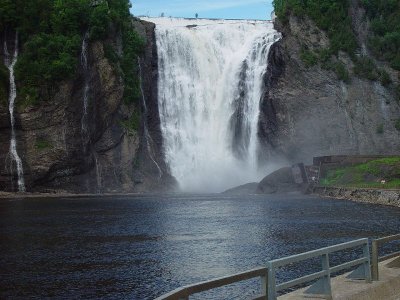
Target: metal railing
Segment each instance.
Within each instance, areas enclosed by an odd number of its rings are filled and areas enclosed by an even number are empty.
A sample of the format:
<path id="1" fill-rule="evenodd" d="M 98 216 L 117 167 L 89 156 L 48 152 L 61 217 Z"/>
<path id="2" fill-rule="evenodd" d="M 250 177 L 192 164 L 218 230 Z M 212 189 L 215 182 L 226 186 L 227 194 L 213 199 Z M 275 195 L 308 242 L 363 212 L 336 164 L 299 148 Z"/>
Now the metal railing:
<path id="1" fill-rule="evenodd" d="M 267 275 L 268 273 L 267 268 L 263 267 L 264 268 L 259 268 L 229 276 L 215 279 L 182 287 L 160 297 L 156 298 L 156 300 L 187 300 L 190 296 L 194 294 L 204 292 L 213 289 L 231 284 L 250 279 L 260 277 L 261 279 L 261 295 L 252 300 L 265 300 L 267 296 Z"/>
<path id="2" fill-rule="evenodd" d="M 371 274 L 369 244 L 368 239 L 364 238 L 308 252 L 270 261 L 267 263 L 267 267 L 259 268 L 229 276 L 215 279 L 185 286 L 157 298 L 154 300 L 188 300 L 191 295 L 203 292 L 238 282 L 260 277 L 261 291 L 261 295 L 252 300 L 276 300 L 278 292 L 286 290 L 293 287 L 302 285 L 316 280 L 305 292 L 307 294 L 317 294 L 328 299 L 332 299 L 331 284 L 331 274 L 339 272 L 354 267 L 358 266 L 358 268 L 348 275 L 348 278 L 355 279 L 362 279 L 371 282 Z M 281 267 L 319 257 L 321 260 L 321 271 L 279 284 L 276 284 L 276 270 Z M 331 267 L 329 262 L 330 254 L 340 251 L 358 248 L 362 248 L 362 257 Z M 376 243 L 382 243 L 388 241 L 388 238 L 384 238 Z M 393 237 L 400 238 L 399 234 Z"/>
<path id="3" fill-rule="evenodd" d="M 389 236 L 373 240 L 372 243 L 372 266 L 371 264 L 372 279 L 375 281 L 379 280 L 379 271 L 378 266 L 379 262 L 380 262 L 393 258 L 397 256 L 400 256 L 400 251 L 386 255 L 382 257 L 379 257 L 379 252 L 378 254 L 379 246 L 380 246 L 389 242 L 400 240 L 400 234 L 396 234 L 396 235 Z"/>
<path id="4" fill-rule="evenodd" d="M 313 294 L 324 295 L 327 299 L 331 299 L 332 295 L 330 278 L 332 273 L 338 272 L 356 266 L 361 266 L 348 276 L 349 278 L 356 279 L 364 279 L 368 282 L 371 282 L 370 263 L 370 257 L 368 239 L 365 238 L 312 251 L 275 260 L 268 262 L 268 300 L 277 300 L 277 292 L 281 291 L 313 281 L 318 280 L 310 287 L 306 291 L 307 294 Z M 322 270 L 318 272 L 309 275 L 276 285 L 276 269 L 291 264 L 311 259 L 321 257 L 321 262 Z M 363 251 L 363 257 L 332 267 L 329 264 L 329 255 L 334 252 L 362 247 Z"/>

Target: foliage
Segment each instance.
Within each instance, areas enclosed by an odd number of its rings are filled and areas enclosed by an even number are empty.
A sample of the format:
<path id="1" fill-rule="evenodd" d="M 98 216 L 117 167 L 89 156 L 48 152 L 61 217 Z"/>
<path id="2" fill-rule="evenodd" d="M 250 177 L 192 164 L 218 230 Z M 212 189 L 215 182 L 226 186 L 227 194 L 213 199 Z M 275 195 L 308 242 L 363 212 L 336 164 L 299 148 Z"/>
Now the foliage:
<path id="1" fill-rule="evenodd" d="M 139 129 L 140 125 L 140 115 L 137 109 L 134 112 L 129 119 L 121 122 L 121 124 L 127 131 L 130 135 L 134 135 Z"/>
<path id="2" fill-rule="evenodd" d="M 381 83 L 383 86 L 387 86 L 392 83 L 391 77 L 390 76 L 384 69 L 380 69 L 379 72 L 379 79 Z"/>
<path id="3" fill-rule="evenodd" d="M 371 28 L 374 34 L 369 41 L 369 46 L 377 58 L 389 61 L 391 65 L 394 69 L 400 70 L 400 4 L 398 0 L 363 0 L 363 4 L 367 11 L 368 16 L 371 20 Z"/>
<path id="4" fill-rule="evenodd" d="M 310 67 L 316 65 L 318 62 L 318 58 L 316 54 L 312 51 L 304 48 L 302 48 L 300 56 L 301 60 L 302 60 L 306 67 Z"/>
<path id="5" fill-rule="evenodd" d="M 369 162 L 349 167 L 339 168 L 328 171 L 327 175 L 321 179 L 321 185 L 336 186 L 366 187 L 389 188 L 400 187 L 400 157 L 388 157 L 385 158 L 373 160 Z M 381 184 L 380 180 L 386 180 L 387 184 L 383 185 Z"/>
<path id="6" fill-rule="evenodd" d="M 126 62 L 130 59 L 129 64 L 132 68 L 126 67 L 123 71 L 123 77 L 130 100 L 136 92 L 133 86 L 138 81 L 134 66 L 135 57 L 143 46 L 143 41 L 139 38 L 130 25 L 130 0 L 108 0 L 98 1 L 94 6 L 92 0 L 37 0 L 33 1 L 17 0 L 0 0 L 0 32 L 6 32 L 9 36 L 13 32 L 18 31 L 21 50 L 16 69 L 16 78 L 22 99 L 25 104 L 33 104 L 38 103 L 38 99 L 50 99 L 55 92 L 59 82 L 76 77 L 79 64 L 79 55 L 83 37 L 88 31 L 91 41 L 108 39 L 111 25 L 118 32 L 123 32 L 123 49 L 124 53 L 121 63 Z M 106 51 L 107 58 L 116 62 L 115 54 Z"/>
<path id="7" fill-rule="evenodd" d="M 136 32 L 132 31 L 124 31 L 123 36 L 124 54 L 121 62 L 121 66 L 123 73 L 124 83 L 125 81 L 124 99 L 125 103 L 131 103 L 138 99 L 141 95 L 140 86 L 140 80 L 137 75 L 138 71 L 134 66 L 133 62 L 138 60 L 138 55 L 144 47 L 144 42 Z"/>
<path id="8" fill-rule="evenodd" d="M 357 48 L 357 42 L 351 27 L 351 20 L 347 12 L 349 5 L 348 0 L 273 0 L 275 11 L 279 19 L 285 23 L 288 19 L 290 13 L 300 17 L 307 15 L 315 22 L 318 27 L 327 32 L 328 36 L 330 39 L 330 49 L 331 54 L 337 54 L 339 50 L 345 51 L 346 52 L 353 56 Z"/>
<path id="9" fill-rule="evenodd" d="M 354 71 L 359 77 L 364 78 L 371 80 L 376 80 L 379 78 L 379 74 L 377 68 L 375 64 L 371 58 L 364 56 L 358 57 L 355 61 Z"/>

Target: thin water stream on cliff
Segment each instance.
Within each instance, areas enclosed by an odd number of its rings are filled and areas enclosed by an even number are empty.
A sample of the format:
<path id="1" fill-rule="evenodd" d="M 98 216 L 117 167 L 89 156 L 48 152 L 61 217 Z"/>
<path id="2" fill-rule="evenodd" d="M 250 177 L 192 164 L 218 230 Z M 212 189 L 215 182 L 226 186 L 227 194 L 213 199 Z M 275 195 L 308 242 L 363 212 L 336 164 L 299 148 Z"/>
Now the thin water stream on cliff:
<path id="1" fill-rule="evenodd" d="M 232 274 L 265 265 L 268 260 L 311 250 L 363 237 L 371 238 L 400 232 L 400 209 L 394 208 L 300 195 L 250 196 L 206 195 L 140 195 L 123 197 L 57 198 L 0 200 L 0 299 L 116 299 L 149 300 L 183 285 Z M 259 282 L 250 280 L 238 285 L 234 285 L 192 299 L 247 299 L 258 292 Z M 278 279 L 290 279 L 311 269 L 308 261 L 298 269 L 286 268 L 279 273 Z"/>
<path id="2" fill-rule="evenodd" d="M 13 170 L 13 162 L 15 162 L 17 168 L 18 182 L 18 192 L 25 192 L 25 184 L 23 166 L 22 161 L 18 153 L 17 149 L 17 145 L 15 127 L 15 117 L 14 113 L 15 107 L 15 102 L 17 95 L 15 79 L 14 70 L 16 64 L 18 59 L 18 33 L 16 33 L 14 47 L 14 53 L 12 57 L 8 50 L 7 39 L 4 40 L 4 54 L 5 60 L 4 62 L 9 71 L 9 81 L 10 85 L 9 92 L 9 108 L 11 127 L 11 134 L 9 154 L 11 155 L 11 173 Z"/>

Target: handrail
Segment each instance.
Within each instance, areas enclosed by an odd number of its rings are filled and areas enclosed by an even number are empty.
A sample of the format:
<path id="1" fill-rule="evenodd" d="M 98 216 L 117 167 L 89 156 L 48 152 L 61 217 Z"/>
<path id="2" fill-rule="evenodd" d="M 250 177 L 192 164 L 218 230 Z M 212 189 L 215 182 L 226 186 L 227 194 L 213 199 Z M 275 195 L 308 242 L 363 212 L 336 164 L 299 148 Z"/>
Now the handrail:
<path id="1" fill-rule="evenodd" d="M 332 296 L 330 279 L 332 273 L 338 272 L 350 268 L 348 267 L 361 266 L 361 271 L 358 269 L 353 273 L 358 275 L 352 278 L 364 279 L 369 283 L 371 279 L 370 266 L 370 259 L 368 239 L 365 238 L 357 240 L 311 251 L 304 253 L 283 258 L 274 260 L 268 262 L 268 300 L 277 300 L 277 292 L 315 280 L 319 280 L 309 288 L 306 292 L 312 294 L 317 294 L 324 295 L 330 300 Z M 276 285 L 276 269 L 288 265 L 310 259 L 317 257 L 321 257 L 321 262 L 322 270 L 309 275 Z M 329 254 L 346 249 L 358 248 L 362 246 L 363 252 L 363 257 L 332 267 L 329 266 Z"/>
<path id="2" fill-rule="evenodd" d="M 397 235 L 393 235 L 373 240 L 372 243 L 372 263 L 371 268 L 372 274 L 372 278 L 375 282 L 379 280 L 379 274 L 378 263 L 400 255 L 400 251 L 389 254 L 382 257 L 379 257 L 379 252 L 378 254 L 379 247 L 380 245 L 393 241 L 400 240 L 400 234 L 395 234 Z"/>
<path id="3" fill-rule="evenodd" d="M 252 300 L 266 299 L 267 295 L 267 276 L 268 272 L 267 268 L 263 267 L 232 275 L 219 278 L 185 286 L 177 289 L 169 293 L 159 297 L 154 300 L 187 300 L 192 295 L 198 293 L 207 291 L 216 288 L 242 281 L 258 277 L 262 278 L 261 279 L 261 283 L 262 295 Z"/>
<path id="4" fill-rule="evenodd" d="M 181 287 L 159 297 L 154 300 L 188 300 L 191 295 L 253 278 L 260 277 L 261 281 L 261 295 L 252 300 L 277 300 L 277 292 L 312 281 L 317 280 L 305 293 L 314 294 L 325 295 L 327 299 L 331 299 L 331 284 L 330 282 L 331 274 L 357 266 L 360 267 L 347 277 L 357 279 L 364 279 L 369 283 L 371 280 L 371 273 L 370 262 L 369 243 L 367 238 L 356 240 L 311 251 L 275 260 L 269 261 L 266 267 L 259 268 L 232 275 Z M 322 270 L 296 279 L 276 285 L 276 269 L 291 264 L 317 257 L 321 257 Z M 359 258 L 331 267 L 329 265 L 329 255 L 335 252 L 348 249 L 361 248 L 363 249 L 363 256 Z"/>

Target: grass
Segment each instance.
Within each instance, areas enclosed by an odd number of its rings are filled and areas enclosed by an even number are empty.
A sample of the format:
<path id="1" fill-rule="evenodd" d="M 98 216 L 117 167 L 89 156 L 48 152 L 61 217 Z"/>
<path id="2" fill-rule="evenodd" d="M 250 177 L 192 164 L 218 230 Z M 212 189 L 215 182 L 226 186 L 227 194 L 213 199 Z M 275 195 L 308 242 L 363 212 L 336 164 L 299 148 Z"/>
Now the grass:
<path id="1" fill-rule="evenodd" d="M 378 159 L 369 162 L 352 166 L 334 169 L 329 171 L 325 177 L 321 179 L 321 185 L 328 186 L 358 187 L 361 188 L 400 188 L 400 157 L 390 157 L 386 158 Z M 381 180 L 386 180 L 385 184 L 381 184 Z"/>

